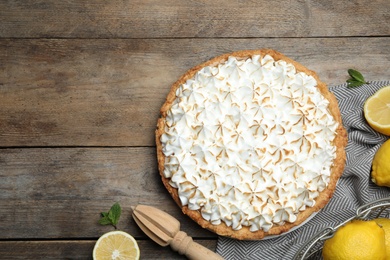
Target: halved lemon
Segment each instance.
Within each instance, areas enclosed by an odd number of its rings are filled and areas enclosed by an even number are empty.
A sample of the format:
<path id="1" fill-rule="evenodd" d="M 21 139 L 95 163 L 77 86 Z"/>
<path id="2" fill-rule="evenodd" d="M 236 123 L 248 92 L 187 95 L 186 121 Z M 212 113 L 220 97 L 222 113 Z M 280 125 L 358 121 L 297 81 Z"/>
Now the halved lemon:
<path id="1" fill-rule="evenodd" d="M 140 256 L 140 251 L 137 243 L 135 239 L 129 234 L 125 232 L 121 231 L 113 231 L 105 234 L 100 237 L 97 241 L 94 247 L 93 254 L 93 259 L 98 260 L 138 260 Z"/>
<path id="2" fill-rule="evenodd" d="M 364 115 L 368 123 L 372 128 L 380 133 L 390 136 L 390 86 L 386 86 L 377 91 L 376 93 L 367 99 L 364 105 Z"/>

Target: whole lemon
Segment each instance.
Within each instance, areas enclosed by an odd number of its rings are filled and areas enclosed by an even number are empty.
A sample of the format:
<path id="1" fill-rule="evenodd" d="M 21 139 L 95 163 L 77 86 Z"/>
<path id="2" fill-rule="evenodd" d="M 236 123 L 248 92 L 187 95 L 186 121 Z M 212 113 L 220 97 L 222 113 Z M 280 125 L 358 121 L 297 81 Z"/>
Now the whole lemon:
<path id="1" fill-rule="evenodd" d="M 322 253 L 325 260 L 342 260 L 346 259 L 363 260 L 386 260 L 385 231 L 374 221 L 352 220 L 337 230 L 332 238 L 325 241 Z"/>
<path id="2" fill-rule="evenodd" d="M 378 218 L 373 220 L 382 227 L 385 232 L 385 236 L 386 252 L 387 256 L 386 260 L 390 260 L 390 219 L 386 218 Z"/>
<path id="3" fill-rule="evenodd" d="M 390 187 L 390 139 L 383 144 L 381 146 L 374 156 L 372 164 L 372 170 L 371 175 L 372 181 L 378 185 L 379 186 L 383 186 Z"/>

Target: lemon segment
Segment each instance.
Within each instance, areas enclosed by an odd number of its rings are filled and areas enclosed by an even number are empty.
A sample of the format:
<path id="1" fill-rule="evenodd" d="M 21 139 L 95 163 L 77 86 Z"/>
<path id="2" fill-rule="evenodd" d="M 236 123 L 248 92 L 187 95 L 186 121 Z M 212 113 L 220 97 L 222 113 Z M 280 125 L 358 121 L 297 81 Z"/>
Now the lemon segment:
<path id="1" fill-rule="evenodd" d="M 371 178 L 373 182 L 379 186 L 383 186 L 390 187 L 390 139 L 383 144 L 381 146 L 376 153 L 373 159 L 372 165 Z"/>
<path id="2" fill-rule="evenodd" d="M 369 125 L 375 130 L 382 134 L 390 136 L 390 86 L 386 86 L 377 91 L 375 94 L 367 99 L 364 105 L 364 116 Z"/>
<path id="3" fill-rule="evenodd" d="M 332 238 L 325 241 L 322 252 L 324 260 L 336 259 L 341 260 L 348 260 L 352 259 L 357 260 L 370 260 L 374 259 L 379 260 L 386 260 L 385 231 L 374 221 L 352 220 L 337 230 Z"/>
<path id="4" fill-rule="evenodd" d="M 125 232 L 121 231 L 113 231 L 105 234 L 99 238 L 95 245 L 93 252 L 93 259 L 98 260 L 138 260 L 140 256 L 140 251 L 138 245 L 136 241 L 132 236 Z"/>

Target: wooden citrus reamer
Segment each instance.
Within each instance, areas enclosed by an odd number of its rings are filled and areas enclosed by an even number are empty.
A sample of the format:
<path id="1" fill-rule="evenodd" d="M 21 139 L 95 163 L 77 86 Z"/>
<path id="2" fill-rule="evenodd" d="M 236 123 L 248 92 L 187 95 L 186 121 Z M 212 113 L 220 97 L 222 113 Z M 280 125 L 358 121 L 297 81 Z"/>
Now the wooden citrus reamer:
<path id="1" fill-rule="evenodd" d="M 170 245 L 172 249 L 189 258 L 195 260 L 202 260 L 206 259 L 211 260 L 223 259 L 222 257 L 205 247 L 193 241 L 193 239 L 184 232 L 180 230 L 180 222 L 170 215 L 163 211 L 153 207 L 144 205 L 137 205 L 136 207 L 132 207 L 133 212 L 132 215 L 137 224 L 145 234 L 158 244 L 162 246 Z"/>

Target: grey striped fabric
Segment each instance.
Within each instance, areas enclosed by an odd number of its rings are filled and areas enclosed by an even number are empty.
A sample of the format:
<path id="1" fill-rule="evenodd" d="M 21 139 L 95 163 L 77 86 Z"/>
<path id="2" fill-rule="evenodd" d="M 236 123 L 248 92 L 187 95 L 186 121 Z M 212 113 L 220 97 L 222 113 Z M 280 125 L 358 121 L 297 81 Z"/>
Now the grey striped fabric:
<path id="1" fill-rule="evenodd" d="M 346 149 L 347 157 L 346 167 L 342 176 L 338 183 L 336 191 L 328 205 L 317 214 L 308 222 L 301 227 L 287 234 L 275 238 L 259 241 L 239 241 L 223 237 L 219 237 L 216 251 L 227 260 L 256 259 L 264 259 L 268 260 L 277 259 L 292 259 L 294 255 L 304 242 L 325 227 L 335 226 L 354 216 L 357 207 L 380 198 L 390 197 L 390 188 L 380 187 L 376 186 L 370 179 L 371 164 L 374 155 L 382 143 L 384 143 L 389 137 L 379 134 L 369 127 L 364 118 L 363 113 L 363 105 L 366 99 L 372 95 L 383 86 L 390 85 L 390 81 L 385 81 L 381 82 L 372 82 L 356 88 L 347 88 L 345 84 L 329 88 L 335 95 L 338 100 L 343 120 L 343 123 L 348 132 L 348 144 Z"/>

